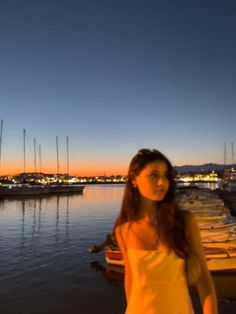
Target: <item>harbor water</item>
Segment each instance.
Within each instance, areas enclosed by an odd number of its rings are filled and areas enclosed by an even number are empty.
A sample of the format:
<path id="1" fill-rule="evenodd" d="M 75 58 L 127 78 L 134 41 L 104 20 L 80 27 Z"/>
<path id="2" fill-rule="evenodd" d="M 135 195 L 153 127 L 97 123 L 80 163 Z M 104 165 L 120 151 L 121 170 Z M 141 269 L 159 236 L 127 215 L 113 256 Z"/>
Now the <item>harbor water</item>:
<path id="1" fill-rule="evenodd" d="M 92 254 L 87 251 L 92 244 L 97 244 L 103 241 L 112 228 L 115 219 L 119 211 L 125 185 L 116 185 L 87 185 L 83 194 L 65 195 L 26 199 L 7 199 L 0 201 L 0 301 L 1 313 L 8 314 L 65 314 L 69 313 L 90 314 L 95 313 L 108 314 L 123 314 L 125 309 L 125 300 L 123 286 L 123 274 L 106 267 L 105 261 L 102 253 Z M 224 276 L 214 276 L 219 301 L 220 313 L 236 313 L 236 276 Z M 198 300 L 193 291 L 192 296 L 196 313 L 201 313 Z"/>

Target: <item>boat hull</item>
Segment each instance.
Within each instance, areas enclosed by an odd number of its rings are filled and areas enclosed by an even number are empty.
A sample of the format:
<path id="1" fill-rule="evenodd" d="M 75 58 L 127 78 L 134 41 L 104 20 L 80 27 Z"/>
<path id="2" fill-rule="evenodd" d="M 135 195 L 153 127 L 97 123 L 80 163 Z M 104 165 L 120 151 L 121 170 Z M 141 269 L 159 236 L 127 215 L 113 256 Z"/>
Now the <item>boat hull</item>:
<path id="1" fill-rule="evenodd" d="M 85 186 L 81 185 L 51 185 L 49 188 L 49 193 L 83 193 Z"/>
<path id="2" fill-rule="evenodd" d="M 0 194 L 2 198 L 9 197 L 31 196 L 36 196 L 52 194 L 63 193 L 83 193 L 85 186 L 81 185 L 50 185 L 46 186 L 24 185 L 10 185 L 8 186 L 0 186 Z"/>
<path id="3" fill-rule="evenodd" d="M 1 186 L 0 189 L 0 195 L 1 193 L 2 197 L 15 196 L 26 196 L 47 194 L 49 192 L 49 188 L 45 187 L 37 186 L 16 186 L 13 185 L 9 186 Z"/>
<path id="4" fill-rule="evenodd" d="M 206 260 L 208 267 L 209 270 L 214 272 L 219 271 L 232 271 L 236 273 L 236 250 L 232 250 L 232 252 L 220 249 L 214 249 L 216 248 L 212 249 L 207 249 L 206 252 Z M 118 250 L 111 250 L 107 248 L 104 251 L 105 260 L 108 265 L 120 266 L 124 266 L 124 261 L 122 255 L 122 253 Z"/>

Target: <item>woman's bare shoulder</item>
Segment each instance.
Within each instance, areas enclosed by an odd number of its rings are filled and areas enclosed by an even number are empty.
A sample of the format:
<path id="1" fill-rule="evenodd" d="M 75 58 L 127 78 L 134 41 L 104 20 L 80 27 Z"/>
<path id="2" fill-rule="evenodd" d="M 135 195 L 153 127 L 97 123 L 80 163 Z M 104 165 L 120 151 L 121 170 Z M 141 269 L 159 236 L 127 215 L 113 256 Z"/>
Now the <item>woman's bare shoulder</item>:
<path id="1" fill-rule="evenodd" d="M 130 222 L 127 222 L 120 225 L 116 226 L 115 231 L 115 237 L 118 244 L 120 248 L 123 253 L 127 250 L 127 245 L 128 233 L 130 226 Z"/>
<path id="2" fill-rule="evenodd" d="M 126 233 L 129 229 L 131 225 L 131 222 L 126 222 L 120 225 L 116 226 L 115 231 L 115 233 L 116 235 L 121 234 L 121 235 Z"/>

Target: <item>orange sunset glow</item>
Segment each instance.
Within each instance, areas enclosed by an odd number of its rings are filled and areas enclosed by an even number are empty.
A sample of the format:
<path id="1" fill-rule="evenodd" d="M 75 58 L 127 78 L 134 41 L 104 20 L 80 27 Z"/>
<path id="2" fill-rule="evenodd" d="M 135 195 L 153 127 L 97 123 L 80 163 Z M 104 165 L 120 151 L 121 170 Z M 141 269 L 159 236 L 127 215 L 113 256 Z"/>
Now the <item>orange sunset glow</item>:
<path id="1" fill-rule="evenodd" d="M 126 167 L 121 165 L 117 165 L 117 167 L 113 165 L 108 165 L 102 164 L 92 165 L 88 163 L 82 163 L 77 165 L 71 164 L 69 168 L 69 175 L 88 176 L 100 176 L 107 175 L 105 176 L 116 175 L 126 175 L 127 169 Z M 23 161 L 20 165 L 18 161 L 18 163 L 9 163 L 1 166 L 1 171 L 0 175 L 12 175 L 23 172 Z M 47 163 L 49 164 L 44 164 L 41 168 L 41 172 L 46 173 L 50 173 L 55 174 L 57 173 L 57 169 L 56 165 L 52 163 Z M 26 172 L 35 172 L 34 163 L 29 163 L 26 167 Z M 59 173 L 67 173 L 67 169 L 65 165 L 59 167 Z M 36 167 L 36 172 L 40 172 L 38 167 Z"/>

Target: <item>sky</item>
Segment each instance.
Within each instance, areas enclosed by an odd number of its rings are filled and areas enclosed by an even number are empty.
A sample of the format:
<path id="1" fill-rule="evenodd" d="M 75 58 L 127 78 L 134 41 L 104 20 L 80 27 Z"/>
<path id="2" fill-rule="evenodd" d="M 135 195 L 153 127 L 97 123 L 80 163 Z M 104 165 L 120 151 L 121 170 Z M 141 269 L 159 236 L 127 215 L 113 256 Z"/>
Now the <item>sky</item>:
<path id="1" fill-rule="evenodd" d="M 126 174 L 130 160 L 139 148 L 156 148 L 165 154 L 175 166 L 209 163 L 224 163 L 224 146 L 226 142 L 226 162 L 231 164 L 233 156 L 231 148 L 232 142 L 236 146 L 236 2 L 232 0 L 133 0 L 16 0 L 0 1 L 0 118 L 3 122 L 0 174 L 11 174 L 23 171 L 23 129 L 26 130 L 25 147 L 26 171 L 35 171 L 34 138 L 36 142 L 36 170 L 55 173 L 57 169 L 56 136 L 58 136 L 59 168 L 63 174 L 67 171 L 66 137 L 69 137 L 69 174 L 86 175 L 111 175 Z M 39 160 L 39 144 L 41 148 L 41 164 Z"/>

